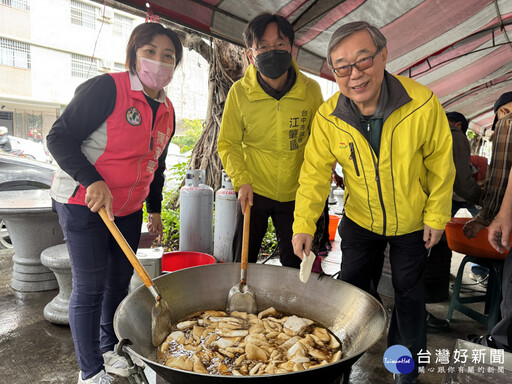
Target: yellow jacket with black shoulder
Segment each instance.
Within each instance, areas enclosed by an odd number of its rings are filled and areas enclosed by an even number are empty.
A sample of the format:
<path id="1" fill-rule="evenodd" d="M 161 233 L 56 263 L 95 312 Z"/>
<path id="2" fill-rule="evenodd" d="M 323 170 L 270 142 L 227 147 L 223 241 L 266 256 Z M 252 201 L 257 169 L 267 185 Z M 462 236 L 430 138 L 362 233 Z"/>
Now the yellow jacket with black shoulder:
<path id="1" fill-rule="evenodd" d="M 279 100 L 268 95 L 258 83 L 256 67 L 250 65 L 243 78 L 235 83 L 229 91 L 224 110 L 218 141 L 218 152 L 225 170 L 230 177 L 236 192 L 244 184 L 251 184 L 254 193 L 281 202 L 294 201 L 298 184 L 298 178 L 304 155 L 304 149 L 310 134 L 312 120 L 323 99 L 318 83 L 300 72 L 294 60 L 293 66 L 297 76 L 293 87 Z"/>
<path id="2" fill-rule="evenodd" d="M 357 127 L 359 120 L 350 105 L 350 100 L 338 92 L 320 107 L 313 122 L 312 133 L 305 150 L 305 157 L 299 180 L 300 186 L 297 192 L 293 234 L 302 233 L 314 234 L 316 221 L 323 210 L 330 186 L 331 165 L 336 161 L 342 166 L 346 189 L 344 194 L 345 214 L 358 225 L 377 234 L 392 236 L 401 235 L 424 229 L 424 224 L 441 231 L 450 219 L 452 194 L 455 171 L 452 154 L 452 139 L 446 115 L 438 100 L 431 90 L 408 78 L 390 75 L 387 71 L 385 76 L 388 92 L 388 100 L 384 111 L 380 150 L 378 157 Z"/>

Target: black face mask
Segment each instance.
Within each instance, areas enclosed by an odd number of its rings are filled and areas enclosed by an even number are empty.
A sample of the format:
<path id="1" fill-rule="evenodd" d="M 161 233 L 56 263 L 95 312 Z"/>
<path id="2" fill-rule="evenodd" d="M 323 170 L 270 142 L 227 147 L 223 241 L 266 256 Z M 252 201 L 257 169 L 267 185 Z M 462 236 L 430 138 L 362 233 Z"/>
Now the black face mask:
<path id="1" fill-rule="evenodd" d="M 267 52 L 259 54 L 255 59 L 255 65 L 258 71 L 263 75 L 271 79 L 276 79 L 283 75 L 290 67 L 292 62 L 292 57 L 290 53 L 286 51 L 271 50 Z"/>

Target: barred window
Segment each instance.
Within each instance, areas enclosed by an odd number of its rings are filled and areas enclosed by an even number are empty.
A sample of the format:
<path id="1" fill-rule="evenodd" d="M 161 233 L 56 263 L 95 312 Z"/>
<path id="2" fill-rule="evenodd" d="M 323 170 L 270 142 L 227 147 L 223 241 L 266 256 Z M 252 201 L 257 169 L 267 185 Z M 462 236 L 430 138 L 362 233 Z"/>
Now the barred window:
<path id="1" fill-rule="evenodd" d="M 129 36 L 131 32 L 133 27 L 132 28 L 133 19 L 116 13 L 114 13 L 113 28 L 113 34 L 119 36 Z"/>
<path id="2" fill-rule="evenodd" d="M 91 57 L 75 54 L 71 54 L 71 76 L 86 79 L 88 79 L 98 75 L 97 64 L 97 60 L 92 61 Z"/>
<path id="3" fill-rule="evenodd" d="M 0 4 L 27 11 L 30 10 L 29 1 L 30 0 L 0 0 Z"/>
<path id="4" fill-rule="evenodd" d="M 31 68 L 30 50 L 30 44 L 3 38 L 0 38 L 0 65 L 10 66 L 18 68 L 29 69 Z"/>
<path id="5" fill-rule="evenodd" d="M 93 6 L 75 0 L 71 0 L 71 23 L 88 28 L 95 29 L 96 24 L 96 8 Z"/>
<path id="6" fill-rule="evenodd" d="M 118 63 L 114 63 L 114 68 L 113 66 L 112 72 L 122 72 L 126 71 L 124 64 Z"/>

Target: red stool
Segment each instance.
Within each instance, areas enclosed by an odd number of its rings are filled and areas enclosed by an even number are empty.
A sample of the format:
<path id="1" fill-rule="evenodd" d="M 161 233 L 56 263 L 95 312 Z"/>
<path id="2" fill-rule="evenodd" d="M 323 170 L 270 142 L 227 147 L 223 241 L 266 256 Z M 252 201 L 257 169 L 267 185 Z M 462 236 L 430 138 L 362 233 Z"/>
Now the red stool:
<path id="1" fill-rule="evenodd" d="M 472 218 L 452 218 L 446 227 L 446 236 L 449 248 L 453 251 L 467 255 L 463 259 L 459 267 L 452 294 L 450 305 L 447 316 L 447 321 L 451 320 L 454 310 L 457 310 L 482 324 L 487 326 L 489 333 L 499 320 L 500 316 L 501 287 L 503 266 L 506 255 L 497 252 L 488 242 L 488 233 L 487 228 L 482 229 L 474 239 L 467 239 L 462 230 L 465 223 Z M 461 285 L 465 265 L 469 262 L 472 262 L 489 268 L 489 277 L 486 291 L 484 295 L 475 295 L 467 297 L 460 297 Z M 482 314 L 465 304 L 485 302 L 484 312 Z"/>

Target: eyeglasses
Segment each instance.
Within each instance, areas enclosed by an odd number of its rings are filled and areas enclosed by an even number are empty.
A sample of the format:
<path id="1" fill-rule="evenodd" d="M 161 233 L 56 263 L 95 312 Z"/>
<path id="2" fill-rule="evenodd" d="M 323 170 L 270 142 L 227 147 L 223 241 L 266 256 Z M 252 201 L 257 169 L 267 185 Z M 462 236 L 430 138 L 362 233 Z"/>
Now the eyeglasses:
<path id="1" fill-rule="evenodd" d="M 368 69 L 372 67 L 374 63 L 374 59 L 377 54 L 382 50 L 380 48 L 374 55 L 364 58 L 352 64 L 341 66 L 336 68 L 332 67 L 332 69 L 337 77 L 346 77 L 352 74 L 353 67 L 356 67 L 358 71 L 363 71 Z"/>
<path id="2" fill-rule="evenodd" d="M 260 54 L 262 53 L 266 53 L 272 50 L 275 50 L 281 52 L 286 50 L 290 44 L 289 42 L 278 42 L 273 46 L 265 44 L 260 46 L 257 48 L 250 48 L 256 51 Z"/>

